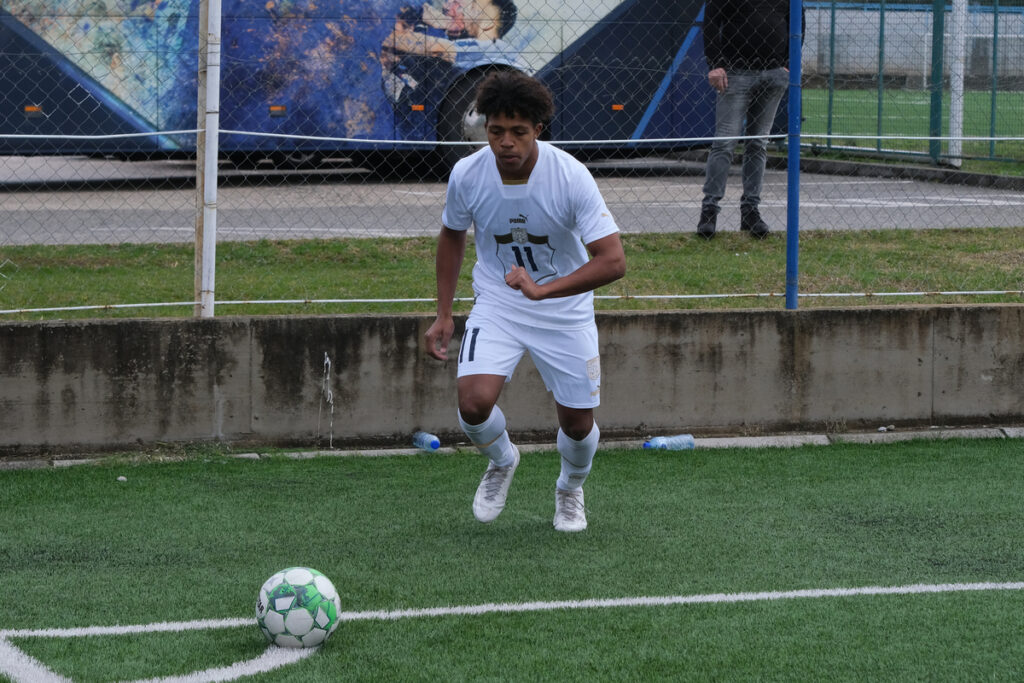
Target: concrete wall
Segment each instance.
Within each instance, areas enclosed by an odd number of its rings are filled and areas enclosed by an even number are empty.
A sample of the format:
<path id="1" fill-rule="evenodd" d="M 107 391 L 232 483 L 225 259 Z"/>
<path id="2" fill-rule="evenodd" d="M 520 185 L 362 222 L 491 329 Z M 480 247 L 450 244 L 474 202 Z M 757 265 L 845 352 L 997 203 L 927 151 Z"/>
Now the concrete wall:
<path id="1" fill-rule="evenodd" d="M 454 365 L 429 359 L 419 348 L 431 316 L 282 317 L 22 323 L 0 324 L 0 455 L 100 450 L 162 442 L 216 440 L 311 447 L 405 444 L 418 426 L 461 441 L 455 414 Z M 1024 305 L 789 311 L 631 312 L 598 314 L 602 346 L 603 402 L 596 416 L 605 436 L 639 436 L 663 432 L 751 434 L 812 429 L 873 429 L 880 425 L 1024 423 Z M 554 408 L 530 361 L 525 360 L 500 401 L 517 438 L 553 440 Z"/>

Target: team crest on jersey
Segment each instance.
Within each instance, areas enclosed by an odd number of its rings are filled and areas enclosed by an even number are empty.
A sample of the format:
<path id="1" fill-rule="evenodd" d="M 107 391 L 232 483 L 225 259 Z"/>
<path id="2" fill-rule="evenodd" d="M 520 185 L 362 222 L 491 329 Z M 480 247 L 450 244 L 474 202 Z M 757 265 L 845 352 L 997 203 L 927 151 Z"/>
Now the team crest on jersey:
<path id="1" fill-rule="evenodd" d="M 504 264 L 506 274 L 512 266 L 525 267 L 536 283 L 558 275 L 554 264 L 554 250 L 550 243 L 548 235 L 537 235 L 529 233 L 527 228 L 517 226 L 510 229 L 509 233 L 494 236 L 499 260 Z"/>

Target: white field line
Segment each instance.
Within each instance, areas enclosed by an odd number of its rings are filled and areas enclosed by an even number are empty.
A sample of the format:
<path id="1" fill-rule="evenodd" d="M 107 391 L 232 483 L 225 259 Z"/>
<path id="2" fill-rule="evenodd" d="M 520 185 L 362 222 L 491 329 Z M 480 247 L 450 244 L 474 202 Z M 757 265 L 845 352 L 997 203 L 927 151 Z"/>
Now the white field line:
<path id="1" fill-rule="evenodd" d="M 178 676 L 140 680 L 133 683 L 209 683 L 233 681 L 240 678 L 270 671 L 299 661 L 315 653 L 318 648 L 298 649 L 269 647 L 262 655 L 256 658 L 226 666 Z"/>
<path id="2" fill-rule="evenodd" d="M 417 617 L 457 616 L 573 609 L 648 607 L 695 604 L 721 604 L 795 599 L 884 595 L 903 595 L 1024 589 L 1024 582 L 1003 583 L 972 583 L 926 584 L 757 592 L 704 594 L 685 596 L 639 597 L 517 603 L 493 603 L 477 605 L 384 611 L 344 612 L 338 616 L 343 621 L 374 620 L 394 620 Z M 0 672 L 16 683 L 73 683 L 68 679 L 60 676 L 9 642 L 8 638 L 54 637 L 80 637 L 161 632 L 169 632 L 249 626 L 254 622 L 252 618 L 227 619 L 118 626 L 29 630 L 0 630 Z M 135 683 L 219 683 L 265 672 L 296 662 L 314 653 L 318 649 L 290 650 L 270 647 L 259 657 L 225 666 L 173 677 L 149 679 Z"/>
<path id="3" fill-rule="evenodd" d="M 473 605 L 393 610 L 383 610 L 339 613 L 339 621 L 392 620 L 420 617 L 456 616 L 580 609 L 646 607 L 698 604 L 725 604 L 796 599 L 865 596 L 930 594 L 988 591 L 1024 590 L 1024 582 L 982 583 L 915 584 L 898 586 L 878 586 L 733 593 L 719 593 L 678 596 L 630 597 L 558 601 L 541 601 L 517 603 L 489 603 Z M 254 618 L 234 618 L 229 619 L 114 626 L 103 626 L 57 629 L 0 630 L 0 639 L 42 637 L 59 638 L 120 635 L 159 632 L 171 632 L 248 626 L 254 623 Z"/>
<path id="4" fill-rule="evenodd" d="M 270 646 L 258 657 L 226 666 L 213 668 L 184 675 L 141 680 L 134 683 L 214 683 L 231 681 L 244 677 L 266 672 L 292 664 L 314 654 L 318 648 L 300 649 L 279 648 Z M 44 665 L 0 637 L 0 672 L 8 677 L 15 683 L 74 683 L 71 679 L 57 675 Z M 188 622 L 192 624 L 204 624 L 198 628 L 211 628 L 207 624 L 216 622 Z M 228 622 L 238 620 L 222 620 Z"/>
<path id="5" fill-rule="evenodd" d="M 16 683 L 26 682 L 37 683 L 70 683 L 69 679 L 57 675 L 37 660 L 26 654 L 0 637 L 0 673 L 6 676 Z"/>
<path id="6" fill-rule="evenodd" d="M 232 619 L 202 620 L 179 622 L 160 622 L 148 624 L 83 627 L 60 629 L 0 630 L 0 639 L 39 637 L 50 638 L 70 638 L 96 636 L 109 636 L 164 632 L 177 632 L 249 626 L 255 623 L 255 618 L 230 618 Z"/>
<path id="7" fill-rule="evenodd" d="M 666 606 L 696 604 L 723 604 L 793 599 L 882 595 L 910 595 L 915 594 L 1024 589 L 1024 582 L 1009 583 L 933 584 L 919 584 L 902 586 L 818 589 L 739 593 L 725 593 L 678 596 L 616 598 L 567 601 L 492 604 L 405 610 L 343 613 L 338 616 L 343 620 L 394 620 L 410 617 L 472 615 L 542 611 L 548 610 Z"/>

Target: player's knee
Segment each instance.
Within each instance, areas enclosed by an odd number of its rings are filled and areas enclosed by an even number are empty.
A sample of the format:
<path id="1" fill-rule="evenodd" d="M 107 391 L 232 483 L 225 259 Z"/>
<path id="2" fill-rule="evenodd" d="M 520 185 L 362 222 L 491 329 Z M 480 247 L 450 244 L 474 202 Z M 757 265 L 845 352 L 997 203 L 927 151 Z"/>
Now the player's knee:
<path id="1" fill-rule="evenodd" d="M 567 436 L 575 441 L 581 441 L 586 438 L 589 434 L 592 429 L 573 429 L 567 430 L 563 429 L 563 431 Z"/>
<path id="2" fill-rule="evenodd" d="M 583 413 L 576 413 L 561 421 L 560 425 L 564 434 L 574 441 L 581 441 L 587 438 L 594 426 L 593 414 Z"/>
<path id="3" fill-rule="evenodd" d="M 459 378 L 458 387 L 458 401 L 459 413 L 465 422 L 472 425 L 480 424 L 488 420 L 500 394 L 501 389 L 504 383 L 504 377 L 498 376 L 489 377 L 473 376 Z"/>
<path id="4" fill-rule="evenodd" d="M 459 412 L 463 420 L 470 425 L 478 425 L 483 423 L 490 417 L 493 406 L 493 404 L 476 396 L 459 396 Z"/>

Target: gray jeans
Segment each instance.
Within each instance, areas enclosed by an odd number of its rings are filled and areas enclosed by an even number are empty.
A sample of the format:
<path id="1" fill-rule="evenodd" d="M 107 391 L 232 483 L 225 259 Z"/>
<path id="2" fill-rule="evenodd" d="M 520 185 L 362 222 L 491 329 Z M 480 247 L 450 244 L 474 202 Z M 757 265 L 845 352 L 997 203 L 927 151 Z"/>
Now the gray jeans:
<path id="1" fill-rule="evenodd" d="M 716 139 L 708 155 L 702 209 L 717 209 L 724 194 L 737 140 L 730 137 L 743 135 L 760 136 L 769 134 L 779 103 L 788 86 L 788 71 L 782 67 L 774 70 L 756 71 L 738 70 L 728 71 L 728 86 L 724 93 L 718 94 L 716 104 Z M 741 208 L 758 208 L 766 161 L 766 138 L 751 138 L 743 141 Z"/>

